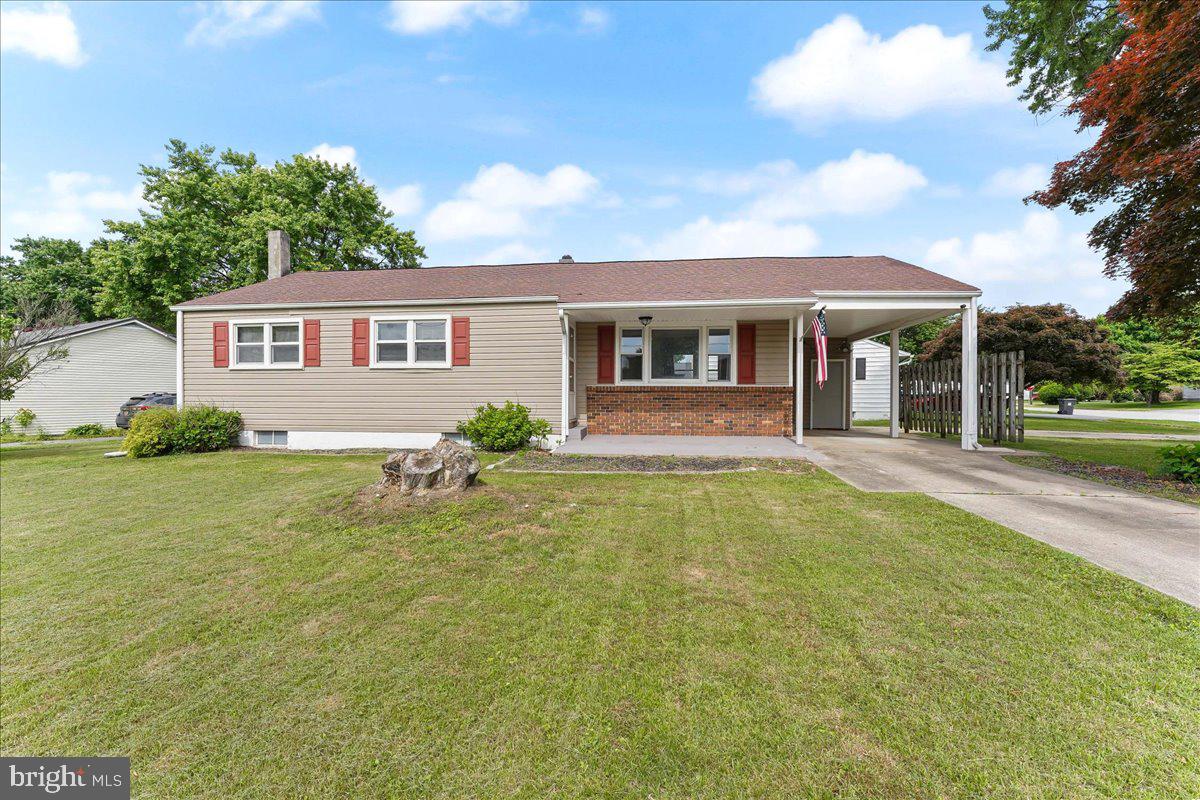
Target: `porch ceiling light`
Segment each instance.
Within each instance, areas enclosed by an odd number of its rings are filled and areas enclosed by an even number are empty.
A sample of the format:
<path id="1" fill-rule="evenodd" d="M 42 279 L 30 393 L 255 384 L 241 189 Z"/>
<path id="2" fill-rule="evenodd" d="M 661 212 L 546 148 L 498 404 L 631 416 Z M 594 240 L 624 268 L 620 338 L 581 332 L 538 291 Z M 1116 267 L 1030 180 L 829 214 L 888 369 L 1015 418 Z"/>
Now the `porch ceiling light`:
<path id="1" fill-rule="evenodd" d="M 649 315 L 643 315 L 638 318 L 640 323 L 645 327 L 649 325 L 652 321 L 653 317 Z"/>

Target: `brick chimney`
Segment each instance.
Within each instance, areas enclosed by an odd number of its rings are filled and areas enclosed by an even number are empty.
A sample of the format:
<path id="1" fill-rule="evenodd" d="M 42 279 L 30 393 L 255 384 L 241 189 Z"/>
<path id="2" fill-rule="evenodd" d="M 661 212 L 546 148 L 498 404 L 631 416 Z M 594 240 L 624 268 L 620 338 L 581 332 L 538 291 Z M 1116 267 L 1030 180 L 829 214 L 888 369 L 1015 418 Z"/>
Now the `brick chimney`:
<path id="1" fill-rule="evenodd" d="M 268 234 L 268 261 L 267 276 L 268 280 L 279 278 L 290 273 L 292 268 L 291 263 L 291 247 L 289 234 L 281 230 L 270 230 Z"/>

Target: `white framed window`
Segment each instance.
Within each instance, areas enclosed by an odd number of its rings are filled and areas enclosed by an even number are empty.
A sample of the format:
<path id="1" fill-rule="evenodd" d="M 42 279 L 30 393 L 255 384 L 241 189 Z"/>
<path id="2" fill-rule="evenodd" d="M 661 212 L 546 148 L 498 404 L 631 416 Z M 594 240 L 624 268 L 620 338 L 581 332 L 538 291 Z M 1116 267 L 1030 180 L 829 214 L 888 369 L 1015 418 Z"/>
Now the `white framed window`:
<path id="1" fill-rule="evenodd" d="M 643 383 L 675 385 L 718 383 L 733 383 L 736 378 L 736 361 L 733 357 L 735 346 L 735 326 L 731 323 L 715 325 L 665 323 L 644 327 L 617 326 L 617 383 Z"/>
<path id="2" fill-rule="evenodd" d="M 623 382 L 641 382 L 644 378 L 643 370 L 644 354 L 644 330 L 640 328 L 622 328 L 619 332 L 619 370 L 618 381 Z"/>
<path id="3" fill-rule="evenodd" d="M 371 317 L 371 368 L 447 368 L 451 366 L 451 356 L 449 342 L 450 317 L 439 315 L 419 316 Z"/>
<path id="4" fill-rule="evenodd" d="M 230 322 L 231 331 L 232 357 L 230 369 L 301 369 L 303 365 L 301 335 L 304 320 L 293 318 L 264 320 L 234 320 Z"/>
<path id="5" fill-rule="evenodd" d="M 287 446 L 288 442 L 288 431 L 259 430 L 255 432 L 255 446 Z"/>

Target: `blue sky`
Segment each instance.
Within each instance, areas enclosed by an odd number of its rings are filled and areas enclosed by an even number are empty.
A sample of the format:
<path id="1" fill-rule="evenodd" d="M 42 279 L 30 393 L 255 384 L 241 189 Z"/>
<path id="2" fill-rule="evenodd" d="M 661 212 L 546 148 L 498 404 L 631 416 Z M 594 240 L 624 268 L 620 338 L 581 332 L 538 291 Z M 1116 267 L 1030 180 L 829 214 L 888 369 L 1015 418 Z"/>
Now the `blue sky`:
<path id="1" fill-rule="evenodd" d="M 103 217 L 130 218 L 139 207 L 138 164 L 163 162 L 163 145 L 171 137 L 256 153 L 265 162 L 305 152 L 355 164 L 378 187 L 401 228 L 415 228 L 432 265 L 545 260 L 570 252 L 577 260 L 742 255 L 890 254 L 982 286 L 986 305 L 1067 301 L 1086 313 L 1102 312 L 1125 288 L 1101 276 L 1101 260 L 1083 240 L 1093 220 L 1023 205 L 1020 197 L 1041 186 L 1050 166 L 1089 144 L 1068 118 L 1033 118 L 1005 85 L 1003 54 L 985 53 L 981 7 L 965 3 L 792 4 L 480 3 L 5 3 L 0 78 L 3 248 L 23 234 L 93 238 Z"/>

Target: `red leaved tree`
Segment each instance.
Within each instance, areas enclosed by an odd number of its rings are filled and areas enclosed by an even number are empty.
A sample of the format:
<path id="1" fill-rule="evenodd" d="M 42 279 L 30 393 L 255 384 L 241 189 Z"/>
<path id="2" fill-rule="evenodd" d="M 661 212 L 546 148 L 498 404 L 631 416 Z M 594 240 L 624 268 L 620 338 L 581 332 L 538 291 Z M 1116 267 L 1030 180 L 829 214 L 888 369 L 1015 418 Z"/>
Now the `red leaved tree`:
<path id="1" fill-rule="evenodd" d="M 1146 315 L 1164 317 L 1200 304 L 1200 0 L 1120 0 L 1120 16 L 1131 29 L 1118 55 L 1092 72 L 1085 92 L 1069 109 L 1080 116 L 1079 130 L 1101 129 L 1095 144 L 1070 160 L 1056 165 L 1049 188 L 1031 196 L 1034 201 L 1048 207 L 1067 206 L 1077 213 L 1116 207 L 1091 230 L 1088 242 L 1105 255 L 1105 273 L 1112 278 L 1127 277 L 1133 286 L 1112 310 L 1115 316 Z"/>

